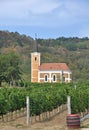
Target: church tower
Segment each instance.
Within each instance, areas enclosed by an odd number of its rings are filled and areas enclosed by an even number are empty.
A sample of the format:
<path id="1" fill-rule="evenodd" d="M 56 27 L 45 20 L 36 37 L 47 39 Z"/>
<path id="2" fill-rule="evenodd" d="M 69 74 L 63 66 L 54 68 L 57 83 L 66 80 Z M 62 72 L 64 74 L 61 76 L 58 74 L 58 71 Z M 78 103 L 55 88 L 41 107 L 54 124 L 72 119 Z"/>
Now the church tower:
<path id="1" fill-rule="evenodd" d="M 35 36 L 35 41 L 34 45 L 35 43 L 34 47 L 34 51 L 35 52 L 31 53 L 31 82 L 38 82 L 38 71 L 40 64 L 40 53 L 38 51 L 38 46 L 36 38 L 36 33 Z"/>
<path id="2" fill-rule="evenodd" d="M 38 69 L 40 65 L 40 53 L 36 52 L 32 52 L 34 53 L 31 53 L 31 82 L 38 82 Z"/>

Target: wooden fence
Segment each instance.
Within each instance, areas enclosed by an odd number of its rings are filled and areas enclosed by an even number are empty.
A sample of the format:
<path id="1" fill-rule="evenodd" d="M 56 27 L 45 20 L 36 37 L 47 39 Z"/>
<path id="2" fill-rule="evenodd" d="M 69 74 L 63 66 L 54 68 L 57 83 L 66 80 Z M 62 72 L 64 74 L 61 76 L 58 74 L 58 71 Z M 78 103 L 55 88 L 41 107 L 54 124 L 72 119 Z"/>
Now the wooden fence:
<path id="1" fill-rule="evenodd" d="M 30 117 L 29 120 L 30 118 L 30 123 L 32 124 L 36 122 L 39 122 L 44 121 L 51 118 L 60 113 L 66 110 L 67 109 L 67 105 L 65 104 L 63 105 L 62 105 L 57 108 L 52 110 L 53 111 L 49 111 L 39 114 L 41 115 L 35 116 L 37 115 L 31 116 Z M 6 122 L 16 120 L 18 118 L 22 117 L 26 117 L 26 112 L 27 114 L 26 108 L 21 108 L 23 109 L 12 112 L 9 112 L 6 114 L 2 116 L 0 116 L 0 122 Z"/>
<path id="2" fill-rule="evenodd" d="M 62 105 L 57 108 L 52 110 L 53 111 L 48 111 L 41 114 L 37 116 L 31 116 L 30 119 L 30 123 L 32 124 L 36 122 L 40 122 L 50 119 L 56 115 L 66 110 L 67 110 L 67 105 L 65 104 L 63 105 Z"/>
<path id="3" fill-rule="evenodd" d="M 13 112 L 8 112 L 7 114 L 0 116 L 0 122 L 6 122 L 16 120 L 18 118 L 22 117 L 26 115 L 26 108 L 22 108 L 21 110 L 17 110 Z"/>
<path id="4" fill-rule="evenodd" d="M 88 114 L 89 114 L 89 109 L 84 110 L 86 111 L 80 113 L 80 117 L 82 118 Z"/>

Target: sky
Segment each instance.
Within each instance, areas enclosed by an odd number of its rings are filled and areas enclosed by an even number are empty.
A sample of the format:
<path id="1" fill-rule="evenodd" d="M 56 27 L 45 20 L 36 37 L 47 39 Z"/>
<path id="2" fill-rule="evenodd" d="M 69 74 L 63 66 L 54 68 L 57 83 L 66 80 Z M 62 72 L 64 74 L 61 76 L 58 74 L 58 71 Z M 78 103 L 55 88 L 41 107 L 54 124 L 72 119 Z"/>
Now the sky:
<path id="1" fill-rule="evenodd" d="M 89 0 L 0 0 L 0 30 L 13 32 L 17 32 L 21 34 L 24 34 L 33 38 L 35 38 L 35 33 L 37 36 L 37 38 L 43 38 L 43 39 L 63 37 L 89 37 Z"/>

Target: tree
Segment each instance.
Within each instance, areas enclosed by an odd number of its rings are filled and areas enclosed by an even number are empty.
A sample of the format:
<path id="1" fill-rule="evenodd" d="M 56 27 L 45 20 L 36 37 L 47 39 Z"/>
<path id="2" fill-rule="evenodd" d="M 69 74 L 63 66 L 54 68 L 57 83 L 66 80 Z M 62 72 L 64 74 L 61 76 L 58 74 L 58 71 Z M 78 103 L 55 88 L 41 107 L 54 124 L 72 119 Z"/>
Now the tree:
<path id="1" fill-rule="evenodd" d="M 21 79 L 21 73 L 20 64 L 20 60 L 19 56 L 16 55 L 16 54 L 12 52 L 8 54 L 1 54 L 0 57 L 0 87 L 3 81 L 4 81 L 10 84 L 11 83 L 14 85 L 16 81 L 17 81 Z"/>
<path id="2" fill-rule="evenodd" d="M 8 65 L 7 62 L 7 57 L 6 59 L 7 55 L 6 56 L 1 54 L 0 57 L 0 87 L 3 80 L 4 82 L 6 79 L 6 70 Z"/>

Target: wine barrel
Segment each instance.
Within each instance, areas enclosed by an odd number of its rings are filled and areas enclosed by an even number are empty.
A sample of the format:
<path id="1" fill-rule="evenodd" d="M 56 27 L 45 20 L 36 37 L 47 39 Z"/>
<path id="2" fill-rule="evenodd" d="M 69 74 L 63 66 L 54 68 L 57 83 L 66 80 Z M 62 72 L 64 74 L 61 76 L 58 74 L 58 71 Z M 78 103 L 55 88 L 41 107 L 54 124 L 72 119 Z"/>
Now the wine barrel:
<path id="1" fill-rule="evenodd" d="M 68 114 L 67 117 L 67 124 L 68 128 L 74 128 L 72 129 L 80 128 L 80 116 L 77 114 Z"/>

